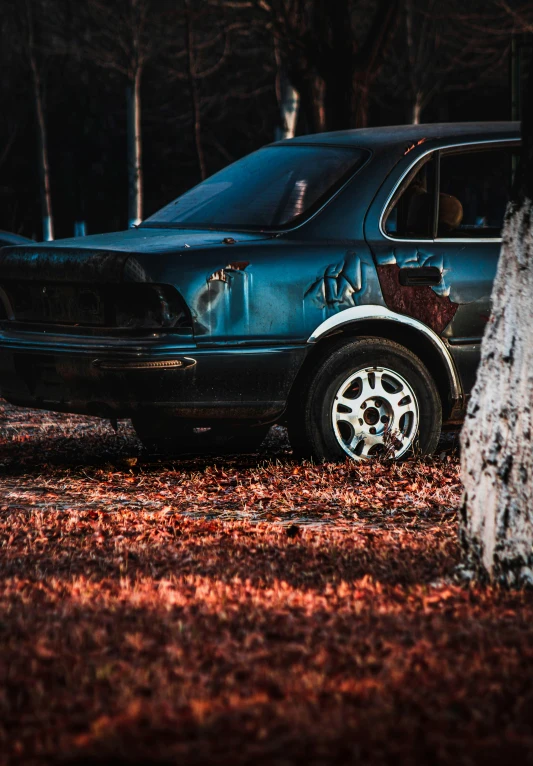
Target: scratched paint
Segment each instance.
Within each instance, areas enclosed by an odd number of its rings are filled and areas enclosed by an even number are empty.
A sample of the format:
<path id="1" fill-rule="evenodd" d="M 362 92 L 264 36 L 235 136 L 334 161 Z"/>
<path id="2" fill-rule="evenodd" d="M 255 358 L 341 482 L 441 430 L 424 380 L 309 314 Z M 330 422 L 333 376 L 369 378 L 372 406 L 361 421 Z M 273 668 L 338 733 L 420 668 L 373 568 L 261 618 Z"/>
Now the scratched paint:
<path id="1" fill-rule="evenodd" d="M 248 261 L 235 261 L 208 274 L 205 283 L 201 285 L 195 300 L 195 311 L 198 322 L 211 334 L 220 336 L 227 335 L 237 332 L 248 333 L 250 326 L 250 294 L 252 282 L 252 274 L 246 270 L 250 265 Z"/>
<path id="2" fill-rule="evenodd" d="M 230 263 L 225 267 L 218 270 L 209 275 L 207 279 L 208 282 L 221 281 L 228 284 L 234 276 L 236 272 L 243 272 L 250 263 L 247 261 L 238 261 Z"/>

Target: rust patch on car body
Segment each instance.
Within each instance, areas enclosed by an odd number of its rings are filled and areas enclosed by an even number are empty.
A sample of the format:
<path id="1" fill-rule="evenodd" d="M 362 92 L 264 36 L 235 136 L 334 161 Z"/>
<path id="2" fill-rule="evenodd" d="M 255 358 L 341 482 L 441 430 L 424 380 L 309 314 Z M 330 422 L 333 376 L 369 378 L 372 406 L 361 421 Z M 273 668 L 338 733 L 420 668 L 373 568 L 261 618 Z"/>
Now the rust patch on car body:
<path id="1" fill-rule="evenodd" d="M 451 301 L 449 297 L 437 294 L 430 286 L 424 286 L 408 287 L 400 285 L 399 278 L 400 267 L 396 264 L 376 266 L 383 295 L 388 308 L 392 310 L 419 320 L 423 322 L 434 330 L 437 334 L 441 334 L 445 328 L 453 318 L 459 305 Z"/>
<path id="2" fill-rule="evenodd" d="M 425 137 L 417 141 L 412 143 L 407 146 L 404 152 L 404 156 L 406 155 L 414 149 L 419 146 L 427 140 Z"/>

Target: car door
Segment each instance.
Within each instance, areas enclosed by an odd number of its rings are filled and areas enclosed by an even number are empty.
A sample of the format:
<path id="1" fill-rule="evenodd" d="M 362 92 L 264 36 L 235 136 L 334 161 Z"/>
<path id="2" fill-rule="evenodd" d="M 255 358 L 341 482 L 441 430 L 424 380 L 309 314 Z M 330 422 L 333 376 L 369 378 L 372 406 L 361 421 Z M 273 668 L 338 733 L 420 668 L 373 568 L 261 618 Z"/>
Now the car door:
<path id="1" fill-rule="evenodd" d="M 448 341 L 467 393 L 472 388 L 479 359 L 481 339 L 490 314 L 490 297 L 501 245 L 501 230 L 506 204 L 509 197 L 517 142 L 479 142 L 481 143 L 446 147 L 427 152 L 400 173 L 387 201 L 367 218 L 366 236 L 374 255 L 384 298 L 390 309 L 419 319 Z"/>

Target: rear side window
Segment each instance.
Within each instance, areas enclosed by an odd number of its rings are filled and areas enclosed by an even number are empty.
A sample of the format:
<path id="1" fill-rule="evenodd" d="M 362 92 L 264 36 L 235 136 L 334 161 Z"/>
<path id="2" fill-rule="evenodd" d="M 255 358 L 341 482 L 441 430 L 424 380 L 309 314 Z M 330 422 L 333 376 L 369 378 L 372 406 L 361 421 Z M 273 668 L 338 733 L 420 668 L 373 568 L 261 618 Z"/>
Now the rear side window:
<path id="1" fill-rule="evenodd" d="M 451 150 L 433 153 L 423 160 L 406 178 L 396 193 L 385 215 L 384 230 L 391 237 L 401 239 L 441 239 L 454 238 L 491 239 L 500 237 L 507 203 L 510 196 L 514 170 L 516 166 L 519 148 L 504 146 L 485 149 Z"/>
<path id="2" fill-rule="evenodd" d="M 354 148 L 303 145 L 268 146 L 225 168 L 178 198 L 146 220 L 142 226 L 233 228 L 259 229 L 264 230 L 293 226 L 313 212 L 329 198 L 363 163 L 368 155 L 366 151 Z"/>
<path id="3" fill-rule="evenodd" d="M 385 230 L 390 236 L 405 239 L 433 239 L 433 224 L 434 216 L 437 155 L 433 153 L 423 160 L 407 177 L 397 193 L 385 221 Z"/>
<path id="4" fill-rule="evenodd" d="M 442 153 L 440 163 L 439 215 L 437 223 L 437 238 L 498 238 L 501 233 L 506 207 L 511 191 L 514 167 L 518 150 L 508 147 L 494 149 L 454 153 Z"/>

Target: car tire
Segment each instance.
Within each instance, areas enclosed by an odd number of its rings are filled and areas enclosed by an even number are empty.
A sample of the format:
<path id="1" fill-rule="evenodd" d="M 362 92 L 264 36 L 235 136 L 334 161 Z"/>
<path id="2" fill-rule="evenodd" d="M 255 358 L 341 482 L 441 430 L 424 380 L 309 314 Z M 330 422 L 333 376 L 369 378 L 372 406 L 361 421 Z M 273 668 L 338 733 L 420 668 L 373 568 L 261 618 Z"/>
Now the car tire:
<path id="1" fill-rule="evenodd" d="M 216 455 L 243 454 L 258 451 L 271 426 L 237 426 L 225 424 L 220 424 L 200 429 L 190 422 L 156 413 L 133 416 L 132 422 L 137 435 L 145 448 L 152 454 L 165 455 Z"/>
<path id="2" fill-rule="evenodd" d="M 433 379 L 425 366 L 415 354 L 397 343 L 384 339 L 371 337 L 356 339 L 339 344 L 314 369 L 288 416 L 289 439 L 297 457 L 323 461 L 363 460 L 379 456 L 396 460 L 412 455 L 425 455 L 434 452 L 440 436 L 442 421 L 442 410 L 440 397 Z"/>

